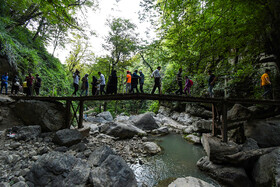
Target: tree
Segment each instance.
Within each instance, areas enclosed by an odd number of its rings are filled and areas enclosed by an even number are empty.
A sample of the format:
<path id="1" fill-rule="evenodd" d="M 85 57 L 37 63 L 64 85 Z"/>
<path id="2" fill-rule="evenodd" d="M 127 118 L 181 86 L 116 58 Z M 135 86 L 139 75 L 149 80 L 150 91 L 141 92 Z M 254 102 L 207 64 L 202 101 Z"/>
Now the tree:
<path id="1" fill-rule="evenodd" d="M 123 62 L 123 63 L 131 58 L 134 51 L 136 50 L 137 46 L 137 35 L 135 34 L 135 30 L 136 26 L 128 20 L 126 19 L 116 18 L 111 19 L 113 20 L 108 20 L 107 25 L 109 26 L 110 30 L 108 35 L 105 40 L 106 44 L 102 46 L 111 53 L 111 61 L 112 69 L 121 62 Z"/>

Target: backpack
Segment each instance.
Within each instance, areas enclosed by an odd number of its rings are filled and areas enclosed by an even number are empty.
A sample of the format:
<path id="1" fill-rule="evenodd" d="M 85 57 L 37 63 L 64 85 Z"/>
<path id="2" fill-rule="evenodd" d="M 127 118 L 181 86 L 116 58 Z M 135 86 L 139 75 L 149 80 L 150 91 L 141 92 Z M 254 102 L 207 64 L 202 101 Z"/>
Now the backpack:
<path id="1" fill-rule="evenodd" d="M 193 85 L 193 81 L 189 79 L 191 87 Z"/>

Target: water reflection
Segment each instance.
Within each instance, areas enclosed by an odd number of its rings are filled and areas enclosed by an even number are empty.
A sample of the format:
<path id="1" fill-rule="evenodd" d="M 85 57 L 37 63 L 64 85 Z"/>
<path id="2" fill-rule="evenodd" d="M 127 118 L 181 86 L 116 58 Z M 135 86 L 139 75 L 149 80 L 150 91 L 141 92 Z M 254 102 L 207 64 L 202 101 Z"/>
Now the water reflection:
<path id="1" fill-rule="evenodd" d="M 150 157 L 145 160 L 143 165 L 137 164 L 131 165 L 132 170 L 133 169 L 137 179 L 139 186 L 146 186 L 150 187 L 158 185 L 159 186 L 166 186 L 172 181 L 177 178 L 182 177 L 191 176 L 199 178 L 212 184 L 216 186 L 215 182 L 211 178 L 207 176 L 203 173 L 196 167 L 196 163 L 201 157 L 205 156 L 202 146 L 196 146 L 190 143 L 183 139 L 180 135 L 174 134 L 170 134 L 163 137 L 156 138 L 156 140 L 163 149 L 163 154 L 157 155 Z"/>

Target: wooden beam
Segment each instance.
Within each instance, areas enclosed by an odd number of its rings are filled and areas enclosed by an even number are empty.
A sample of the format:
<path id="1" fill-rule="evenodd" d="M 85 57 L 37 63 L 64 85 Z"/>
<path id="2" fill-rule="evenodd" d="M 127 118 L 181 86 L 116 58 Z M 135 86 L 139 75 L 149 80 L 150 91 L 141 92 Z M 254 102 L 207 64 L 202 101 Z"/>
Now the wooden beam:
<path id="1" fill-rule="evenodd" d="M 212 136 L 216 136 L 217 134 L 217 126 L 216 122 L 217 116 L 216 108 L 215 104 L 212 104 Z"/>
<path id="2" fill-rule="evenodd" d="M 222 140 L 223 142 L 227 142 L 228 141 L 228 137 L 227 135 L 228 131 L 227 126 L 227 102 L 223 102 L 222 105 L 222 126 L 221 130 L 222 136 Z"/>
<path id="3" fill-rule="evenodd" d="M 78 124 L 78 128 L 82 128 L 83 126 L 83 105 L 84 101 L 80 101 L 79 106 L 79 117 Z"/>
<path id="4" fill-rule="evenodd" d="M 65 116 L 66 114 L 65 118 L 66 126 L 68 128 L 70 128 L 71 124 L 71 101 L 67 100 L 66 103 L 66 109 Z"/>

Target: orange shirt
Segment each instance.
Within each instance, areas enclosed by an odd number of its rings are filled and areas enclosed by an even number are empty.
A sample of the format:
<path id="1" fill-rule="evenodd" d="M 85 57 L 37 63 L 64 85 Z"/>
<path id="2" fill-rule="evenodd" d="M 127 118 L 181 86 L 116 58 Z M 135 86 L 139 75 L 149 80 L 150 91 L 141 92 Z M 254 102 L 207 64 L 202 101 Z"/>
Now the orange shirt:
<path id="1" fill-rule="evenodd" d="M 131 75 L 129 74 L 127 74 L 126 78 L 127 76 L 127 83 L 131 83 Z"/>
<path id="2" fill-rule="evenodd" d="M 270 76 L 266 73 L 264 73 L 261 77 L 261 84 L 262 86 L 270 84 L 269 83 L 267 80 L 267 78 L 270 82 L 269 77 Z"/>

